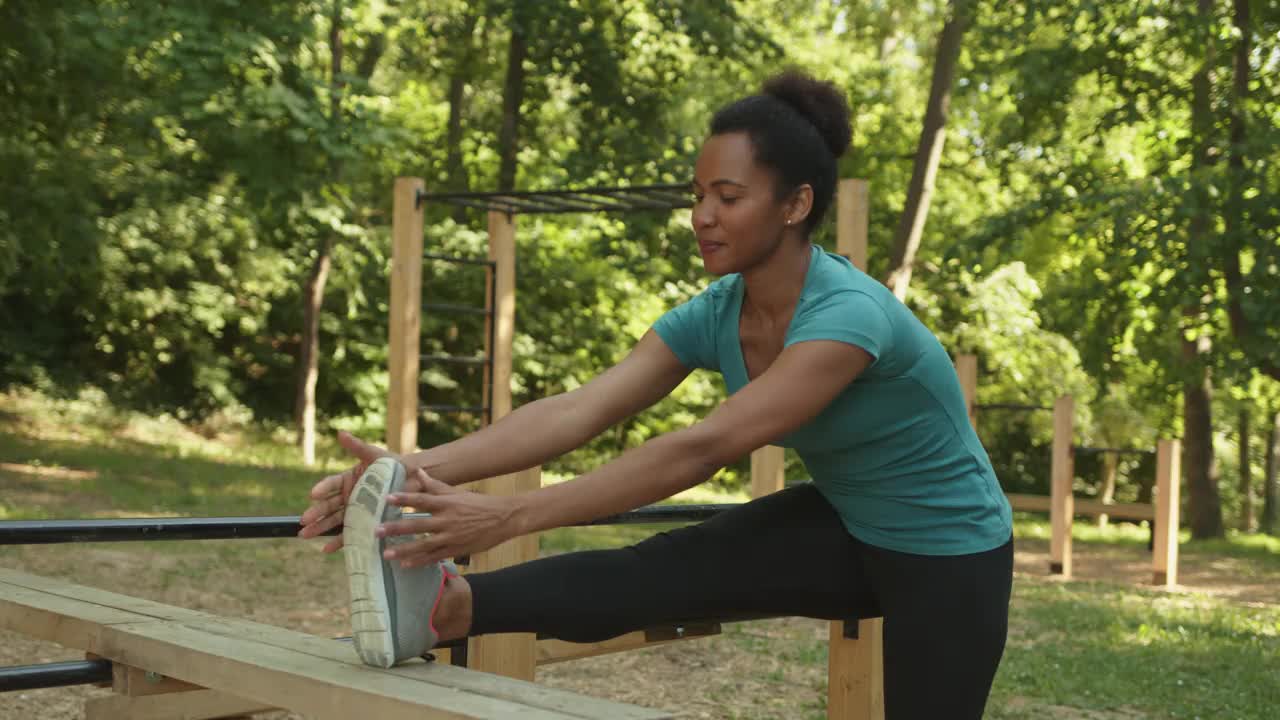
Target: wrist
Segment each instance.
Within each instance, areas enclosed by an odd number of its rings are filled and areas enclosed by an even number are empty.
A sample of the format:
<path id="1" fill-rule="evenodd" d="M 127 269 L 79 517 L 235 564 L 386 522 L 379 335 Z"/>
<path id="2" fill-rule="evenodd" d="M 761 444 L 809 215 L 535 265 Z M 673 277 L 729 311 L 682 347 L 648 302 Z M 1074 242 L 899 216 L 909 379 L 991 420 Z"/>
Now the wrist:
<path id="1" fill-rule="evenodd" d="M 526 492 L 511 496 L 510 501 L 511 505 L 508 517 L 508 526 L 511 530 L 514 537 L 522 536 L 538 530 L 534 517 L 534 511 L 533 492 Z"/>

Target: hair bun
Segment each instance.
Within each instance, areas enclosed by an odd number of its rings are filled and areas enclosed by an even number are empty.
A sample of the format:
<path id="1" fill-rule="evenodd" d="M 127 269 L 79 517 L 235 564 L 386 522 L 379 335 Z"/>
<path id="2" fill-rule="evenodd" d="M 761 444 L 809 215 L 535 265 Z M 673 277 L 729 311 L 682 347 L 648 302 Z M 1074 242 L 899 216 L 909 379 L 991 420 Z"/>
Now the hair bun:
<path id="1" fill-rule="evenodd" d="M 838 158 L 848 149 L 852 136 L 849 106 L 844 94 L 832 83 L 819 80 L 798 70 L 787 70 L 765 81 L 762 88 L 763 93 L 778 99 L 792 108 L 814 125 L 834 156 Z"/>

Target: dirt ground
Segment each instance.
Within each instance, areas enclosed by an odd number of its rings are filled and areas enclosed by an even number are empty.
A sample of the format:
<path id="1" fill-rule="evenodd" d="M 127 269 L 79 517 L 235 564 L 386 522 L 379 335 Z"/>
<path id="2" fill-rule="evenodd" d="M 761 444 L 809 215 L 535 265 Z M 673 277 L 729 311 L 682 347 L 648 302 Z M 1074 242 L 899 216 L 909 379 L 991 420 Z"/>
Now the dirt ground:
<path id="1" fill-rule="evenodd" d="M 347 635 L 345 584 L 339 558 L 317 554 L 315 545 L 284 540 L 243 542 L 231 541 L 189 542 L 162 548 L 155 544 L 69 545 L 0 548 L 0 566 L 69 579 L 80 584 L 150 598 L 176 605 L 269 623 L 323 636 Z M 822 622 L 791 618 L 730 625 L 721 636 L 541 667 L 538 682 L 595 696 L 669 710 L 680 719 L 814 717 L 825 702 L 825 667 L 812 659 L 822 656 L 828 626 Z M 1251 571 L 1246 560 L 1185 554 L 1180 565 L 1180 591 L 1206 592 L 1237 603 L 1280 605 L 1280 582 Z M 1075 578 L 1144 586 L 1150 583 L 1149 555 L 1140 548 L 1075 543 Z M 81 717 L 83 700 L 109 691 L 88 687 L 71 687 L 0 695 L 0 720 L 58 720 Z M 81 653 L 10 632 L 0 632 L 0 667 L 80 659 Z M 1017 582 L 1056 582 L 1047 576 L 1048 542 L 1021 540 L 1016 553 Z M 1040 716 L 1058 718 L 1085 718 L 1066 709 Z M 277 720 L 298 716 L 276 711 L 254 717 Z"/>

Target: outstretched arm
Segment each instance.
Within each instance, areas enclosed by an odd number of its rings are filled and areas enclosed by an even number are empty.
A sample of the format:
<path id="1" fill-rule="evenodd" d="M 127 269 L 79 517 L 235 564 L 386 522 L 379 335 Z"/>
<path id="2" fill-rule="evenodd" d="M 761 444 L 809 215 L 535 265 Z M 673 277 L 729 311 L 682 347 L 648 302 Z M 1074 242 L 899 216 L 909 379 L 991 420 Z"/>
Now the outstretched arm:
<path id="1" fill-rule="evenodd" d="M 396 548 L 394 556 L 410 564 L 422 564 L 449 557 L 478 552 L 521 534 L 582 522 L 649 504 L 704 481 L 720 468 L 799 428 L 817 415 L 872 362 L 872 357 L 860 348 L 840 342 L 823 340 L 799 343 L 786 348 L 767 371 L 730 398 L 704 420 L 689 428 L 661 436 L 574 480 L 512 497 L 490 497 L 462 491 L 427 477 L 423 482 L 428 492 L 395 495 L 391 502 L 431 512 L 432 517 L 387 524 L 386 534 L 432 533 L 428 538 Z"/>
<path id="2" fill-rule="evenodd" d="M 652 405 L 675 389 L 689 372 L 653 331 L 648 331 L 627 357 L 580 388 L 524 405 L 492 425 L 452 442 L 407 456 L 403 460 L 407 470 L 421 469 L 434 478 L 452 486 L 526 469 L 543 463 L 581 446 L 618 422 Z"/>
<path id="3" fill-rule="evenodd" d="M 529 468 L 578 447 L 617 422 L 649 406 L 671 392 L 690 373 L 656 334 L 650 330 L 625 359 L 576 390 L 527 404 L 496 423 L 456 441 L 402 458 L 413 482 L 421 482 L 427 471 L 436 482 L 455 485 Z M 320 480 L 310 491 L 310 504 L 301 517 L 301 538 L 316 537 L 343 523 L 346 501 L 355 483 L 369 463 L 390 452 L 344 433 L 339 435 L 339 443 L 358 460 L 354 467 Z M 327 543 L 324 549 L 331 552 L 341 548 L 341 537 Z"/>

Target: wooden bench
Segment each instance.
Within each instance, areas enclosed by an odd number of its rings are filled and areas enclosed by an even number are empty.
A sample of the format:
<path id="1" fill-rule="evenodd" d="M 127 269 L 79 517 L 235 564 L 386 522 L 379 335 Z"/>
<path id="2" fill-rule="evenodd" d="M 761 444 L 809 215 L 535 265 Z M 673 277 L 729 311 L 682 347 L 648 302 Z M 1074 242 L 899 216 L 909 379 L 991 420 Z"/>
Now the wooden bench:
<path id="1" fill-rule="evenodd" d="M 115 694 L 86 702 L 87 720 L 114 718 L 209 717 L 281 707 L 316 719 L 335 718 L 491 719 L 563 720 L 656 720 L 670 717 L 669 713 L 592 698 L 531 683 L 437 663 L 412 662 L 387 670 L 362 666 L 349 644 L 250 621 L 238 620 L 0 568 L 0 627 L 79 649 L 117 664 Z"/>

